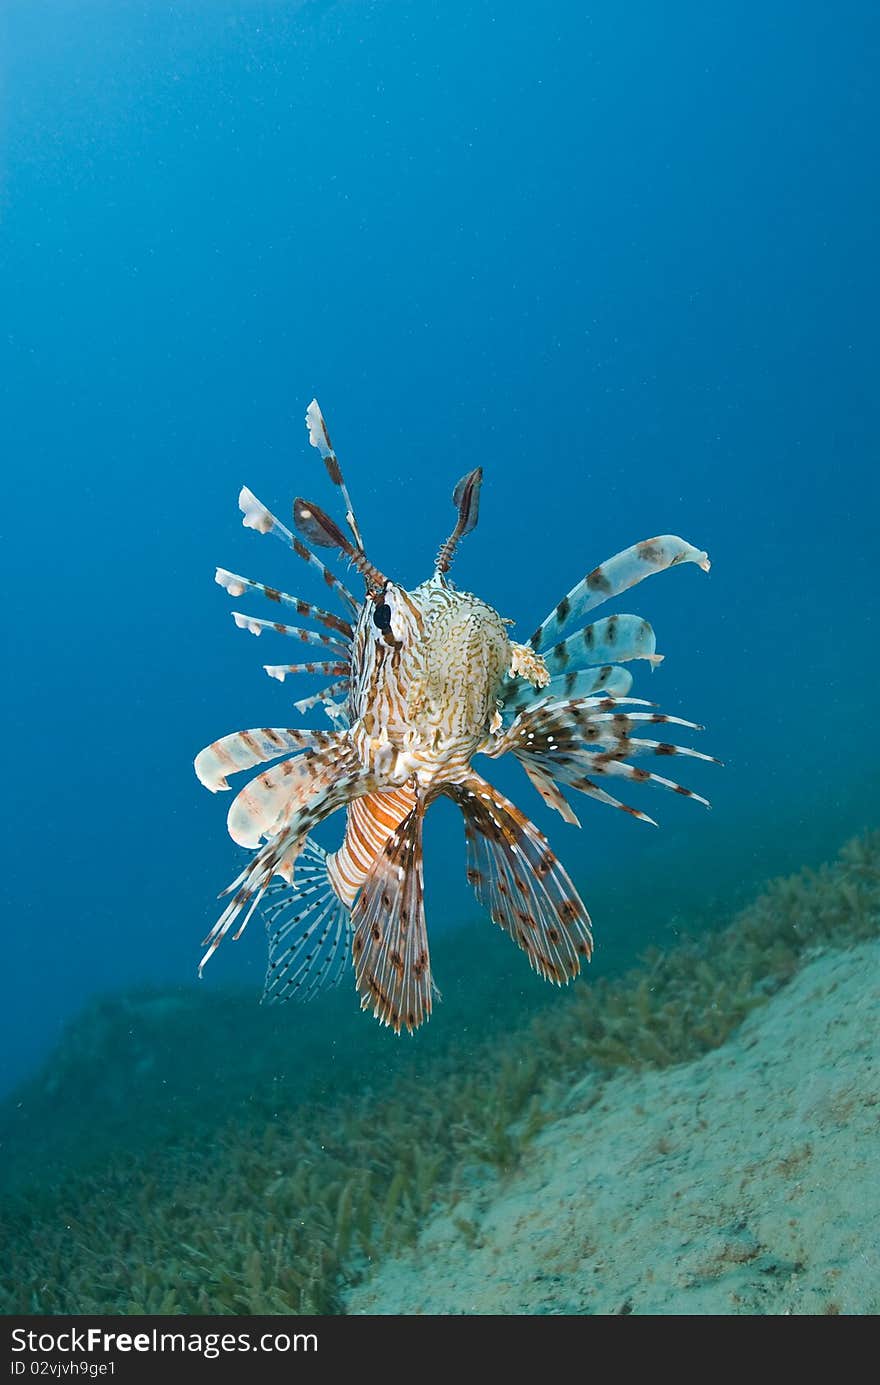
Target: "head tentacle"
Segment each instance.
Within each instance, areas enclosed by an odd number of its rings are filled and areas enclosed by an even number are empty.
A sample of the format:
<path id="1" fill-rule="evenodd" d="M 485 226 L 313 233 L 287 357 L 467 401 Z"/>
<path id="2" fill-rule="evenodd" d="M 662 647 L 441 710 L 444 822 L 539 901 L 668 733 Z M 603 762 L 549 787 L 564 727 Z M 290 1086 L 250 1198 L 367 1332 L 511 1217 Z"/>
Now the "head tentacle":
<path id="1" fill-rule="evenodd" d="M 482 468 L 478 467 L 460 479 L 454 490 L 452 499 L 458 510 L 458 519 L 452 532 L 439 549 L 435 563 L 435 572 L 444 575 L 451 567 L 457 546 L 461 539 L 473 530 L 478 522 L 480 489 L 482 481 Z"/>
<path id="2" fill-rule="evenodd" d="M 322 547 L 339 549 L 364 578 L 368 587 L 379 592 L 389 581 L 367 558 L 362 548 L 352 545 L 335 523 L 321 508 L 310 502 L 298 497 L 294 501 L 293 512 L 296 528 L 311 544 Z"/>

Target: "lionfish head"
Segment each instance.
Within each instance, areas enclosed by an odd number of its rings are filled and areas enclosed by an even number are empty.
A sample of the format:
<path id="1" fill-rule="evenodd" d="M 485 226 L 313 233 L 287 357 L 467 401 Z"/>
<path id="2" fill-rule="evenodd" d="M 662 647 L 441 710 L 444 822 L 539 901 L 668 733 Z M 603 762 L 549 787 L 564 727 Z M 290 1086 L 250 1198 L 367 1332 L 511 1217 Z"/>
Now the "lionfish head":
<path id="1" fill-rule="evenodd" d="M 361 543 L 351 541 L 317 505 L 298 498 L 294 503 L 295 527 L 310 544 L 339 549 L 364 578 L 366 590 L 354 636 L 351 688 L 352 712 L 372 734 L 426 738 L 484 737 L 494 710 L 496 693 L 510 663 L 509 644 L 503 620 L 491 607 L 470 593 L 458 591 L 446 579 L 460 541 L 477 525 L 482 469 L 477 467 L 458 482 L 452 496 L 458 513 L 455 526 L 438 551 L 432 577 L 412 591 L 387 577 L 368 559 Z"/>

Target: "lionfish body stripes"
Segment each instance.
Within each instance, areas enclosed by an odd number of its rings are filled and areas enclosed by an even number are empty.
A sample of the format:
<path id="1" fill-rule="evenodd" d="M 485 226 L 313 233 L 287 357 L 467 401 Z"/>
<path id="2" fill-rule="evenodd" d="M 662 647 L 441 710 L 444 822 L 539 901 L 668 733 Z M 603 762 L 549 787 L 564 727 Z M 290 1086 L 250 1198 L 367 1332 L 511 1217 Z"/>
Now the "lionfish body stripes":
<path id="1" fill-rule="evenodd" d="M 239 498 L 244 526 L 279 537 L 316 571 L 344 609 L 342 616 L 220 568 L 215 579 L 235 598 L 254 592 L 322 627 L 314 631 L 235 612 L 235 625 L 256 635 L 277 633 L 325 650 L 321 662 L 264 666 L 278 680 L 298 672 L 326 674 L 330 684 L 293 705 L 301 712 L 322 705 L 336 729 L 258 728 L 221 737 L 195 757 L 197 777 L 212 791 L 227 790 L 229 776 L 267 765 L 235 795 L 227 816 L 230 836 L 253 855 L 227 891 L 228 904 L 207 937 L 202 967 L 232 927 L 237 938 L 260 905 L 266 920 L 270 955 L 263 1000 L 303 999 L 340 980 L 352 960 L 361 1005 L 397 1032 L 414 1030 L 430 1015 L 434 993 L 424 909 L 422 838 L 425 811 L 441 794 L 455 801 L 465 820 L 468 878 L 483 908 L 526 954 L 534 971 L 558 985 L 573 979 L 592 952 L 591 923 L 579 893 L 538 828 L 473 768 L 474 756 L 513 754 L 546 804 L 578 823 L 562 786 L 651 822 L 644 813 L 620 801 L 597 780 L 651 783 L 706 803 L 699 795 L 630 761 L 649 756 L 712 758 L 649 734 L 658 724 L 697 727 L 630 696 L 632 660 L 659 662 L 653 629 L 642 618 L 626 613 L 585 621 L 588 612 L 652 574 L 686 562 L 709 569 L 708 556 L 676 536 L 652 537 L 593 569 L 562 599 L 524 645 L 510 640 L 507 621 L 477 596 L 457 590 L 447 576 L 457 545 L 477 524 L 482 471 L 472 470 L 454 489 L 457 523 L 438 553 L 433 576 L 410 592 L 387 578 L 368 560 L 346 484 L 318 404 L 313 400 L 305 417 L 310 437 L 343 501 L 349 538 L 321 508 L 296 498 L 293 534 L 245 488 Z M 338 551 L 365 581 L 362 603 L 312 552 L 315 546 Z M 329 854 L 311 836 L 318 824 L 341 808 L 346 810 L 346 831 L 338 850 Z"/>

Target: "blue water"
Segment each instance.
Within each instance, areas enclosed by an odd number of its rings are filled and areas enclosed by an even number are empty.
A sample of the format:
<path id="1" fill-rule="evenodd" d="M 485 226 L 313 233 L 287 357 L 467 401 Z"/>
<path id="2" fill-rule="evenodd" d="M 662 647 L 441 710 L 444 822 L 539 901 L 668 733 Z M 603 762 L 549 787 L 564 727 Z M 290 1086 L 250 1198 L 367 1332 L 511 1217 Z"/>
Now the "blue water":
<path id="1" fill-rule="evenodd" d="M 240 868 L 219 801 L 199 787 L 190 763 L 201 745 L 240 726 L 289 724 L 289 702 L 318 686 L 271 683 L 259 665 L 291 658 L 289 643 L 235 631 L 228 598 L 212 581 L 215 563 L 321 601 L 321 585 L 279 545 L 241 529 L 235 496 L 244 482 L 284 518 L 296 492 L 331 502 L 301 419 L 313 394 L 323 406 L 374 561 L 404 584 L 422 581 L 453 520 L 452 485 L 477 462 L 486 468 L 480 524 L 457 558 L 455 578 L 516 620 L 520 639 L 589 568 L 632 542 L 671 531 L 710 551 L 712 574 L 688 567 L 653 579 L 617 603 L 651 619 L 667 661 L 653 676 L 638 669 L 634 692 L 708 724 L 703 742 L 727 767 L 691 766 L 685 780 L 713 798 L 713 811 L 645 790 L 638 803 L 661 820 L 660 833 L 584 801 L 582 834 L 545 815 L 528 783 L 504 768 L 495 777 L 544 826 L 592 905 L 591 880 L 603 902 L 596 938 L 642 941 L 626 901 L 653 886 L 668 904 L 695 886 L 722 909 L 768 875 L 831 854 L 849 833 L 878 819 L 871 721 L 880 673 L 875 610 L 877 501 L 877 8 L 871 4 L 544 6 L 474 3 L 152 3 L 10 0 L 3 6 L 2 281 L 6 833 L 0 1051 L 4 1086 L 30 1072 L 91 995 L 150 982 L 190 987 L 218 891 Z M 460 822 L 441 807 L 429 836 L 428 911 L 432 937 L 464 921 L 489 929 L 466 892 Z M 201 984 L 261 986 L 265 944 L 256 920 L 243 941 L 224 945 Z M 517 954 L 523 987 L 540 985 Z"/>

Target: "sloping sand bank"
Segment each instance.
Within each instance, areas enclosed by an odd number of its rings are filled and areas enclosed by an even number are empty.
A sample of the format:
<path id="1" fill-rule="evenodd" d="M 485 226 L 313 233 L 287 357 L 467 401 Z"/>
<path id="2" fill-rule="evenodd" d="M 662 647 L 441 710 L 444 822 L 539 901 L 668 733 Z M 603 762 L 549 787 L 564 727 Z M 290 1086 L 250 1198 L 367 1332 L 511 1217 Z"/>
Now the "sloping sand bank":
<path id="1" fill-rule="evenodd" d="M 347 1312 L 378 1314 L 615 1314 L 872 1314 L 880 1310 L 880 942 L 819 956 L 718 1050 L 689 1065 L 615 1078 L 599 1087 L 592 1078 L 571 1094 L 567 1111 L 535 1140 L 517 1173 L 504 1181 L 486 1174 L 467 1197 L 429 1221 L 414 1251 L 386 1263 L 348 1294 Z"/>

